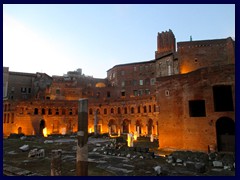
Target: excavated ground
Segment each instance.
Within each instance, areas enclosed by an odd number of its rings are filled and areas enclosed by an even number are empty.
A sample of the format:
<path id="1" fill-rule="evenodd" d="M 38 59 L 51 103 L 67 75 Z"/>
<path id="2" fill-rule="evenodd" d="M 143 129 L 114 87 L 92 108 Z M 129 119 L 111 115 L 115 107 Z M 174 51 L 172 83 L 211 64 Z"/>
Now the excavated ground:
<path id="1" fill-rule="evenodd" d="M 116 140 L 108 137 L 102 138 L 97 138 L 89 137 L 88 142 L 88 175 L 91 176 L 171 176 L 235 176 L 235 158 L 234 153 L 216 153 L 208 154 L 197 152 L 179 152 L 181 151 L 173 152 L 160 150 L 156 148 L 151 148 L 135 147 L 129 148 L 122 143 L 117 143 Z M 26 138 L 21 138 L 17 137 L 13 138 L 7 138 L 3 139 L 3 174 L 6 176 L 18 176 L 22 175 L 27 176 L 50 176 L 51 168 L 51 151 L 61 149 L 62 151 L 61 164 L 61 176 L 76 176 L 76 136 L 52 136 L 47 138 L 31 136 L 27 136 Z M 45 152 L 43 157 L 28 157 L 29 151 L 36 148 L 39 149 L 44 149 Z M 29 149 L 24 151 L 18 149 L 24 145 L 29 145 Z"/>

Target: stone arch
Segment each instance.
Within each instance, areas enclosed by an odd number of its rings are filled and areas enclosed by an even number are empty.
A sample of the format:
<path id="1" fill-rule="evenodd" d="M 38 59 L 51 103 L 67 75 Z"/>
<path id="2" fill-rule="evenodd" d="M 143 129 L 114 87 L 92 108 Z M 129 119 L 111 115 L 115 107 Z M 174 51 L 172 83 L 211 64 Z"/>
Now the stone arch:
<path id="1" fill-rule="evenodd" d="M 22 134 L 22 127 L 18 127 L 18 134 Z"/>
<path id="2" fill-rule="evenodd" d="M 148 132 L 147 130 L 148 135 L 149 135 L 153 134 L 153 130 L 152 132 L 153 128 L 153 120 L 151 119 L 149 119 L 147 124 L 147 128 Z"/>
<path id="3" fill-rule="evenodd" d="M 147 113 L 147 106 L 145 104 L 143 107 L 144 113 Z"/>
<path id="4" fill-rule="evenodd" d="M 130 120 L 126 119 L 124 119 L 122 123 L 122 132 L 125 133 L 129 133 L 129 128 Z"/>
<path id="5" fill-rule="evenodd" d="M 223 151 L 234 152 L 235 150 L 235 124 L 233 120 L 231 118 L 227 117 L 221 117 L 216 121 L 216 125 L 217 141 L 217 147 L 218 151 Z"/>
<path id="6" fill-rule="evenodd" d="M 42 108 L 42 113 L 40 114 L 45 115 L 45 110 L 46 109 Z"/>
<path id="7" fill-rule="evenodd" d="M 40 124 L 39 133 L 41 135 L 43 135 L 43 130 L 46 126 L 45 120 L 41 119 L 43 120 L 41 120 L 39 126 Z"/>
<path id="8" fill-rule="evenodd" d="M 134 107 L 131 107 L 131 114 L 134 114 Z"/>
<path id="9" fill-rule="evenodd" d="M 67 122 L 67 133 L 70 134 L 73 132 L 73 120 L 71 119 L 70 118 Z"/>
<path id="10" fill-rule="evenodd" d="M 52 126 L 53 130 L 52 128 L 52 133 L 58 134 L 59 132 L 59 121 L 58 120 L 54 120 L 53 123 L 53 128 Z"/>
<path id="11" fill-rule="evenodd" d="M 136 122 L 136 126 L 135 131 L 137 131 L 139 135 L 142 133 L 142 125 L 141 120 L 137 120 Z"/>
<path id="12" fill-rule="evenodd" d="M 111 108 L 111 114 L 114 114 L 114 108 Z"/>
<path id="13" fill-rule="evenodd" d="M 118 114 L 121 114 L 121 109 L 122 108 L 118 107 Z"/>
<path id="14" fill-rule="evenodd" d="M 111 119 L 108 124 L 109 130 L 109 134 L 117 134 L 117 124 L 115 120 Z"/>
<path id="15" fill-rule="evenodd" d="M 34 115 L 38 115 L 38 108 L 35 108 L 34 111 Z"/>

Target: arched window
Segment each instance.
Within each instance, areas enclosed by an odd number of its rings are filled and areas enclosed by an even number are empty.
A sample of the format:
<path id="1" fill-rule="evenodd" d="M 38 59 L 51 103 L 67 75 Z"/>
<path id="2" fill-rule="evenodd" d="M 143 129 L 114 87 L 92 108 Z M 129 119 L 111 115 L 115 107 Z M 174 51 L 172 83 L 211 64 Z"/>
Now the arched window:
<path id="1" fill-rule="evenodd" d="M 107 114 L 107 109 L 105 107 L 104 112 L 104 114 Z"/>
<path id="2" fill-rule="evenodd" d="M 151 112 L 151 105 L 149 105 L 149 112 Z"/>
<path id="3" fill-rule="evenodd" d="M 59 109 L 56 109 L 56 110 L 55 114 L 58 115 L 59 115 Z"/>
<path id="4" fill-rule="evenodd" d="M 97 114 L 100 114 L 100 109 L 97 109 Z"/>
<path id="5" fill-rule="evenodd" d="M 124 113 L 127 114 L 127 107 L 124 108 Z"/>
<path id="6" fill-rule="evenodd" d="M 42 115 L 45 115 L 45 110 L 46 109 L 42 108 Z"/>
<path id="7" fill-rule="evenodd" d="M 138 113 L 141 113 L 141 109 L 139 105 L 138 108 Z"/>
<path id="8" fill-rule="evenodd" d="M 34 115 L 37 115 L 38 113 L 38 108 L 35 108 L 34 111 Z"/>
<path id="9" fill-rule="evenodd" d="M 6 123 L 6 114 L 4 114 L 4 123 Z"/>
<path id="10" fill-rule="evenodd" d="M 134 114 L 134 107 L 131 107 L 131 113 Z"/>
<path id="11" fill-rule="evenodd" d="M 121 109 L 122 108 L 118 107 L 118 114 L 121 114 Z"/>
<path id="12" fill-rule="evenodd" d="M 147 111 L 147 109 L 145 105 L 144 107 L 144 113 L 148 112 Z"/>
<path id="13" fill-rule="evenodd" d="M 9 123 L 9 114 L 7 114 L 7 123 Z"/>
<path id="14" fill-rule="evenodd" d="M 111 114 L 114 114 L 114 110 L 115 109 L 111 108 Z"/>
<path id="15" fill-rule="evenodd" d="M 14 113 L 12 113 L 11 118 L 11 123 L 14 123 Z"/>
<path id="16" fill-rule="evenodd" d="M 89 110 L 89 114 L 92 115 L 93 113 L 93 111 L 91 107 Z"/>

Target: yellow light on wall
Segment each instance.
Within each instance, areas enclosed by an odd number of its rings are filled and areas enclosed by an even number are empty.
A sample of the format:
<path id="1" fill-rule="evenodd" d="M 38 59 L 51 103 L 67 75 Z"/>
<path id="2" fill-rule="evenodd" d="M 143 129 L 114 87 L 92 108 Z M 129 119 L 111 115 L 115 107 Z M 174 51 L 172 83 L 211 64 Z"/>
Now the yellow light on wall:
<path id="1" fill-rule="evenodd" d="M 134 140 L 137 140 L 138 134 L 136 131 L 134 134 Z"/>
<path id="2" fill-rule="evenodd" d="M 43 133 L 44 137 L 47 137 L 47 130 L 46 126 L 43 130 Z"/>

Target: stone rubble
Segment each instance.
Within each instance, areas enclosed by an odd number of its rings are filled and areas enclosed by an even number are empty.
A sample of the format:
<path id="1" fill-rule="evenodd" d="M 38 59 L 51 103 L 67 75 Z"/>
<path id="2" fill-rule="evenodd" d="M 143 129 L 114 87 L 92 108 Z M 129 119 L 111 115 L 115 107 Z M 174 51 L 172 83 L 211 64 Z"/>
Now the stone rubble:
<path id="1" fill-rule="evenodd" d="M 23 151 L 24 152 L 29 150 L 29 145 L 24 145 L 19 148 L 19 149 Z"/>

